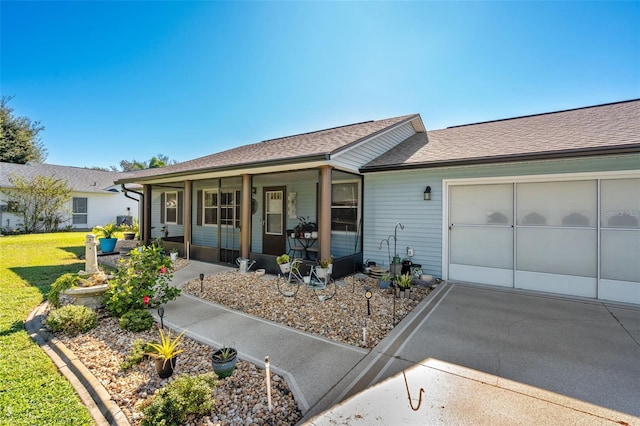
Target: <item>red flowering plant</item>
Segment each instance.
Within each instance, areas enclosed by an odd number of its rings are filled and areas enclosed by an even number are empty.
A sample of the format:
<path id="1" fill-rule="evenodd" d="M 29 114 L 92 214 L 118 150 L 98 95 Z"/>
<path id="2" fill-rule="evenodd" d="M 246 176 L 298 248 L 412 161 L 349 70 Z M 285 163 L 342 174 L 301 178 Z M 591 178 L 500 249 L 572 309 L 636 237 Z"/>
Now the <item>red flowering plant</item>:
<path id="1" fill-rule="evenodd" d="M 105 305 L 112 314 L 119 317 L 133 309 L 141 309 L 158 306 L 176 298 L 180 293 L 180 289 L 171 286 L 170 282 L 172 278 L 173 264 L 168 256 L 165 256 L 163 249 L 155 244 L 130 251 L 129 257 L 120 261 L 118 269 L 110 281 L 105 297 Z"/>

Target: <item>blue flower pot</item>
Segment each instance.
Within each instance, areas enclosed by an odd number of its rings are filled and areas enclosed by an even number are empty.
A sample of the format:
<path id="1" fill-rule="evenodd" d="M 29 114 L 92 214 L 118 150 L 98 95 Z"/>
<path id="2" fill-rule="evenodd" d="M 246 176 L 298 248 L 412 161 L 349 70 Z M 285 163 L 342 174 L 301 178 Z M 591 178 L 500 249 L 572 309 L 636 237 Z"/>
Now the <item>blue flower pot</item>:
<path id="1" fill-rule="evenodd" d="M 114 251 L 117 242 L 117 238 L 100 238 L 99 240 L 100 248 L 103 253 L 110 253 Z"/>
<path id="2" fill-rule="evenodd" d="M 217 358 L 221 353 L 221 350 L 216 350 L 212 355 L 212 366 L 214 371 L 219 378 L 224 378 L 228 377 L 232 374 L 236 364 L 237 360 L 237 351 L 234 349 L 232 349 L 233 353 L 232 357 L 225 360 L 221 360 Z"/>

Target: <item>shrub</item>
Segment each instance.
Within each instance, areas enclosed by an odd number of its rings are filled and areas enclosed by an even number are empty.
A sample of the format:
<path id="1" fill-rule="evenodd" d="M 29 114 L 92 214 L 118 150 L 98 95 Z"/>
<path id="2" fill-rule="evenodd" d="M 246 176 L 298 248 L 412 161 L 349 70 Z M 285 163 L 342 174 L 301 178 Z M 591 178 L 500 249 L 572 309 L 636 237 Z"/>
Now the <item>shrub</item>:
<path id="1" fill-rule="evenodd" d="M 183 375 L 167 385 L 153 397 L 143 410 L 144 416 L 141 426 L 167 425 L 183 425 L 186 416 L 191 414 L 202 415 L 212 412 L 215 406 L 215 401 L 213 397 L 213 391 L 216 385 L 216 376 L 213 372 L 192 376 Z"/>
<path id="2" fill-rule="evenodd" d="M 152 317 L 151 313 L 144 309 L 134 309 L 130 311 L 123 314 L 119 321 L 119 324 L 122 329 L 131 331 L 136 332 L 147 331 L 153 326 L 154 322 L 153 315 Z"/>
<path id="3" fill-rule="evenodd" d="M 105 301 L 106 307 L 113 315 L 120 316 L 133 309 L 141 309 L 151 306 L 158 306 L 176 298 L 180 293 L 180 289 L 169 286 L 172 275 L 173 266 L 170 258 L 164 255 L 162 247 L 155 245 L 143 246 L 140 251 L 132 250 L 128 259 L 122 259 L 113 279 L 109 281 L 109 286 L 105 295 Z"/>
<path id="4" fill-rule="evenodd" d="M 132 367 L 138 364 L 148 357 L 146 353 L 152 350 L 146 341 L 142 339 L 138 339 L 133 342 L 132 347 L 123 363 L 121 363 L 120 367 L 122 371 L 126 371 Z"/>
<path id="5" fill-rule="evenodd" d="M 91 309 L 85 306 L 77 305 L 68 305 L 50 312 L 47 318 L 47 323 L 54 332 L 62 332 L 66 334 L 73 335 L 86 332 L 97 326 L 97 314 Z"/>
<path id="6" fill-rule="evenodd" d="M 62 275 L 52 284 L 49 292 L 47 295 L 47 299 L 54 307 L 59 308 L 60 304 L 59 297 L 61 292 L 70 288 L 74 286 L 78 285 L 79 280 L 79 276 L 74 273 L 67 273 Z"/>

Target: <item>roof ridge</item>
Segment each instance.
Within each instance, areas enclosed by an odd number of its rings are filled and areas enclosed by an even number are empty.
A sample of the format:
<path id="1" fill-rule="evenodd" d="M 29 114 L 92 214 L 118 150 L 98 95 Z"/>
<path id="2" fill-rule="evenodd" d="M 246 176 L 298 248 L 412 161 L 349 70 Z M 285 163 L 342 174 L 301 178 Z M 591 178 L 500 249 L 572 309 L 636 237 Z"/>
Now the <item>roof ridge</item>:
<path id="1" fill-rule="evenodd" d="M 555 114 L 574 111 L 607 106 L 627 103 L 631 102 L 640 101 L 640 97 L 635 99 L 630 99 L 626 100 L 593 105 L 562 110 L 540 113 L 519 116 L 499 119 L 478 122 L 458 125 L 450 126 L 446 127 L 446 129 L 458 128 L 463 127 L 484 124 L 520 119 Z"/>
<path id="2" fill-rule="evenodd" d="M 286 139 L 296 137 L 318 133 L 343 128 L 355 126 L 382 121 L 397 119 L 416 115 L 418 114 L 410 114 L 393 117 L 385 118 L 377 120 L 369 120 L 361 122 L 353 123 L 337 126 L 296 134 L 279 137 L 264 140 L 256 143 L 268 142 L 276 140 Z"/>

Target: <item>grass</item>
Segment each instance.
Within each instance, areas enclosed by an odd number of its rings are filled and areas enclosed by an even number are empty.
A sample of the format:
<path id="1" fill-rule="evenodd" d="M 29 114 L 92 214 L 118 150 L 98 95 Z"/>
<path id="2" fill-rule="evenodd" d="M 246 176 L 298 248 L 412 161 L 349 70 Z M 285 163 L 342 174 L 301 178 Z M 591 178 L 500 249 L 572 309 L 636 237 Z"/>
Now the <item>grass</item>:
<path id="1" fill-rule="evenodd" d="M 54 364 L 28 335 L 24 327 L 24 321 L 31 310 L 44 300 L 51 284 L 62 274 L 84 269 L 84 262 L 78 260 L 77 255 L 83 253 L 85 232 L 9 236 L 0 238 L 0 425 L 91 425 L 95 423 L 69 383 L 57 370 Z"/>

